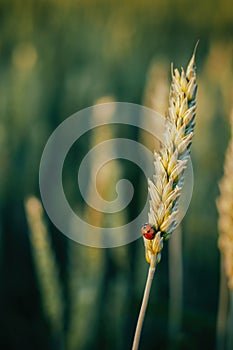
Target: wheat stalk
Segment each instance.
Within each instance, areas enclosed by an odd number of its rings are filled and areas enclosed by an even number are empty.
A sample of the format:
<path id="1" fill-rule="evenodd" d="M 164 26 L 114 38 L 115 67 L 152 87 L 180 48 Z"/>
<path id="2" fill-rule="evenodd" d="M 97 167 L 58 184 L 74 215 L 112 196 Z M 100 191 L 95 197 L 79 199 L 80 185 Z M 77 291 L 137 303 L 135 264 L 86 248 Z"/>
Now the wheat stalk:
<path id="1" fill-rule="evenodd" d="M 220 235 L 219 238 L 219 247 L 223 255 L 224 261 L 225 270 L 228 280 L 228 284 L 229 288 L 233 290 L 233 226 L 233 183 L 232 179 L 233 173 L 233 112 L 232 110 L 231 119 L 231 137 L 226 154 L 224 170 L 224 175 L 219 185 L 220 189 L 220 196 L 217 201 L 217 205 L 219 213 L 219 219 L 218 223 Z"/>
<path id="2" fill-rule="evenodd" d="M 179 212 L 178 211 L 178 201 L 181 191 L 184 179 L 184 173 L 189 156 L 191 143 L 193 138 L 194 122 L 196 111 L 196 89 L 197 91 L 195 64 L 195 50 L 185 72 L 182 68 L 180 73 L 178 69 L 172 70 L 172 81 L 170 90 L 168 114 L 166 118 L 164 141 L 159 151 L 154 154 L 155 175 L 152 182 L 149 178 L 148 183 L 150 198 L 150 208 L 148 216 L 149 224 L 145 224 L 142 229 L 145 248 L 146 261 L 150 264 L 146 286 L 136 329 L 132 350 L 137 350 L 139 345 L 140 335 L 148 299 L 153 276 L 156 266 L 160 260 L 163 241 L 169 238 L 177 226 Z"/>
<path id="3" fill-rule="evenodd" d="M 32 251 L 36 268 L 36 272 L 38 277 L 44 311 L 48 318 L 54 332 L 60 336 L 63 330 L 63 318 L 64 302 L 61 283 L 60 285 L 59 272 L 47 228 L 43 219 L 43 209 L 40 201 L 35 197 L 30 196 L 25 202 L 25 209 L 28 223 L 30 230 L 30 235 L 29 235 L 32 248 Z"/>
<path id="4" fill-rule="evenodd" d="M 228 341 L 227 348 L 232 350 L 233 344 L 233 332 L 232 328 L 233 320 L 233 183 L 232 179 L 233 173 L 233 111 L 232 109 L 231 118 L 231 137 L 226 153 L 224 168 L 224 174 L 222 179 L 219 184 L 220 190 L 220 195 L 217 201 L 217 206 L 219 213 L 218 228 L 219 226 L 219 238 L 218 243 L 222 256 L 222 260 L 225 273 L 227 277 L 228 285 L 230 292 L 230 310 L 228 320 Z"/>

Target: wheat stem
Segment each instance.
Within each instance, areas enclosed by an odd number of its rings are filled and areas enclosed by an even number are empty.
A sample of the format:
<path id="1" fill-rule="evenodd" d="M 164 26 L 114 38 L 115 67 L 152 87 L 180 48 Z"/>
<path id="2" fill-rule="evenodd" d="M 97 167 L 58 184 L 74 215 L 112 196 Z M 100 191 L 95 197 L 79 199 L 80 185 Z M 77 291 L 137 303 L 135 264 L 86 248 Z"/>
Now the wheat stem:
<path id="1" fill-rule="evenodd" d="M 135 332 L 134 339 L 133 343 L 132 350 L 137 350 L 139 345 L 140 337 L 143 324 L 144 320 L 150 293 L 152 283 L 154 275 L 155 269 L 156 269 L 155 265 L 151 264 L 149 268 L 148 273 L 147 279 L 144 292 L 143 298 L 139 315 Z"/>

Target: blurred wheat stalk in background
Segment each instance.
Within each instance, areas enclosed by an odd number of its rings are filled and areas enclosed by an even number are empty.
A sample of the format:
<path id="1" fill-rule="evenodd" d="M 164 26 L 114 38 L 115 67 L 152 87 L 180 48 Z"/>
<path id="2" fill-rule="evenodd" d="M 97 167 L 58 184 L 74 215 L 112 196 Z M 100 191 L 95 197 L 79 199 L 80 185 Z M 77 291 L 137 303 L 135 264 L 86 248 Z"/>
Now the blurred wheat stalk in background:
<path id="1" fill-rule="evenodd" d="M 123 323 L 121 315 L 123 311 L 126 300 L 126 280 L 122 280 L 121 276 L 112 281 L 111 286 L 106 294 L 107 283 L 106 278 L 108 267 L 109 253 L 103 249 L 81 246 L 71 241 L 69 253 L 70 261 L 69 275 L 70 287 L 70 322 L 67 337 L 67 345 L 69 350 L 81 350 L 98 345 L 94 339 L 98 338 L 103 315 L 112 319 L 112 313 L 114 313 L 114 322 L 108 323 L 108 328 L 115 337 L 115 349 L 122 349 L 121 338 Z M 121 176 L 121 168 L 119 162 L 115 161 L 109 162 L 98 178 L 98 190 L 103 198 L 113 195 L 115 191 L 115 185 L 117 181 Z M 98 211 L 87 205 L 84 211 L 84 217 L 87 222 L 96 227 L 96 232 L 101 230 L 108 222 L 107 215 L 105 215 L 105 203 L 96 201 L 94 204 Z M 106 124 L 104 128 L 97 128 L 90 139 L 90 144 L 89 148 L 92 149 L 105 140 L 109 140 L 114 138 L 113 128 Z M 97 164 L 101 164 L 101 154 L 98 152 L 98 156 L 94 155 L 91 159 L 86 198 L 87 203 L 91 203 L 91 199 L 93 196 L 93 183 L 97 182 L 97 174 L 94 173 Z M 112 263 L 116 265 L 126 260 L 127 250 L 127 246 L 123 246 L 116 249 L 112 250 L 111 255 Z M 114 102 L 113 98 L 109 96 L 105 96 L 96 101 L 95 105 Z M 122 226 L 125 221 L 124 214 L 122 213 L 116 216 L 114 221 L 115 225 Z M 113 105 L 109 105 L 109 108 L 104 108 L 110 121 L 114 112 Z M 97 107 L 93 113 L 93 119 L 101 120 L 102 115 Z M 111 160 L 111 156 L 114 150 L 110 147 L 105 149 L 105 156 Z M 111 304 L 111 310 L 106 310 L 107 304 Z M 92 335 L 88 334 L 90 329 L 92 329 Z"/>
<path id="2" fill-rule="evenodd" d="M 143 226 L 142 230 L 145 247 L 146 260 L 150 265 L 141 308 L 136 328 L 132 350 L 137 350 L 139 345 L 140 335 L 147 305 L 151 286 L 156 266 L 159 262 L 164 239 L 168 239 L 174 231 L 177 226 L 179 213 L 178 208 L 178 201 L 183 184 L 184 178 L 184 173 L 189 156 L 191 143 L 193 138 L 194 120 L 196 112 L 196 93 L 197 89 L 195 65 L 195 51 L 187 67 L 186 72 L 182 69 L 181 74 L 176 68 L 172 73 L 172 80 L 169 99 L 169 109 L 166 121 L 164 140 L 159 152 L 155 152 L 155 174 L 153 178 L 153 182 L 149 179 L 150 209 L 148 216 L 150 223 Z"/>
<path id="3" fill-rule="evenodd" d="M 143 104 L 156 111 L 163 115 L 167 114 L 167 103 L 169 95 L 169 85 L 166 60 L 167 59 L 163 58 L 161 63 L 161 60 L 154 60 L 149 67 L 146 82 L 143 100 Z M 145 142 L 148 140 L 145 138 Z"/>
<path id="4" fill-rule="evenodd" d="M 61 282 L 60 284 L 59 273 L 56 260 L 47 228 L 43 219 L 43 209 L 40 201 L 35 197 L 29 197 L 25 202 L 25 209 L 29 227 L 30 229 L 30 239 L 36 270 L 43 308 L 44 312 L 48 319 L 54 336 L 54 341 L 58 349 L 63 349 L 63 322 L 64 302 Z"/>
<path id="5" fill-rule="evenodd" d="M 217 206 L 219 213 L 219 219 L 218 223 L 219 229 L 219 246 L 222 256 L 222 261 L 226 276 L 227 276 L 228 284 L 230 295 L 230 308 L 228 318 L 227 345 L 227 349 L 233 349 L 233 109 L 231 115 L 231 137 L 226 153 L 224 168 L 224 175 L 219 185 L 220 189 L 220 196 L 217 201 Z M 221 334 L 217 335 L 221 338 L 224 331 L 224 324 L 222 328 L 220 323 L 218 331 Z M 222 305 L 220 303 L 220 308 Z M 221 312 L 221 309 L 218 311 Z M 221 322 L 221 319 L 218 321 Z"/>

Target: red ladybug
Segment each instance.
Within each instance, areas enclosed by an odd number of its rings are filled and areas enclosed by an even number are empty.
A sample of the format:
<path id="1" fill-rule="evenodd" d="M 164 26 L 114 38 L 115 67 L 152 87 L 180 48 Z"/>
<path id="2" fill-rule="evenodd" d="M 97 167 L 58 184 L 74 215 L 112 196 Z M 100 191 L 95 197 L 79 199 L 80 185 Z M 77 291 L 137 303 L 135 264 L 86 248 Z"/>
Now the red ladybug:
<path id="1" fill-rule="evenodd" d="M 143 225 L 141 229 L 141 232 L 144 237 L 145 238 L 149 240 L 150 240 L 154 239 L 155 235 L 155 230 L 153 226 L 151 224 L 147 223 Z"/>

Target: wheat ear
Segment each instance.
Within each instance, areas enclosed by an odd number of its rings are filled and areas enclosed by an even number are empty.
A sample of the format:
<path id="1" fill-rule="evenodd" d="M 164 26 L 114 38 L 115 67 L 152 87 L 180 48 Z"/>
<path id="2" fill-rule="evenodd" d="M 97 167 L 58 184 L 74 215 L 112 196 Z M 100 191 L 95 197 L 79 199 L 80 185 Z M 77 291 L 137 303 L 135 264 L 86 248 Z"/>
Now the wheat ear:
<path id="1" fill-rule="evenodd" d="M 233 322 L 233 182 L 232 178 L 233 174 L 233 111 L 232 109 L 231 118 L 231 137 L 226 153 L 224 168 L 224 174 L 222 179 L 219 185 L 220 189 L 220 195 L 217 201 L 217 206 L 219 213 L 219 219 L 218 223 L 219 231 L 219 238 L 218 242 L 220 250 L 222 255 L 223 265 L 228 282 L 228 286 L 230 291 L 230 308 L 228 320 L 228 338 L 227 349 L 233 349 L 233 330 L 232 326 Z"/>
<path id="2" fill-rule="evenodd" d="M 64 302 L 61 283 L 60 284 L 59 272 L 55 256 L 53 250 L 48 230 L 43 219 L 43 209 L 40 201 L 35 197 L 30 196 L 25 202 L 25 209 L 28 223 L 30 230 L 30 235 L 29 235 L 38 279 L 44 311 L 49 319 L 53 331 L 60 336 L 62 335 L 63 327 L 63 318 Z"/>
<path id="3" fill-rule="evenodd" d="M 185 170 L 189 156 L 191 143 L 193 138 L 194 122 L 196 111 L 196 93 L 197 89 L 195 63 L 195 50 L 186 70 L 182 69 L 180 73 L 178 69 L 172 70 L 172 81 L 170 90 L 168 114 L 166 118 L 164 141 L 159 151 L 154 154 L 155 175 L 152 182 L 149 178 L 148 183 L 150 198 L 149 223 L 148 228 L 151 225 L 154 235 L 148 239 L 144 236 L 145 253 L 147 262 L 150 264 L 146 286 L 136 329 L 132 350 L 137 350 L 139 345 L 140 335 L 148 299 L 153 276 L 157 264 L 160 260 L 161 252 L 164 240 L 169 238 L 177 226 L 178 218 L 178 201 L 183 183 Z"/>
<path id="4" fill-rule="evenodd" d="M 233 214 L 232 210 L 233 206 L 233 182 L 232 178 L 233 174 L 233 111 L 232 109 L 231 118 L 231 139 L 227 148 L 224 169 L 224 174 L 222 179 L 219 184 L 220 190 L 220 196 L 217 201 L 217 205 L 219 213 L 219 219 L 218 223 L 219 229 L 219 247 L 224 258 L 224 262 L 225 270 L 228 280 L 228 284 L 229 288 L 233 290 Z"/>

